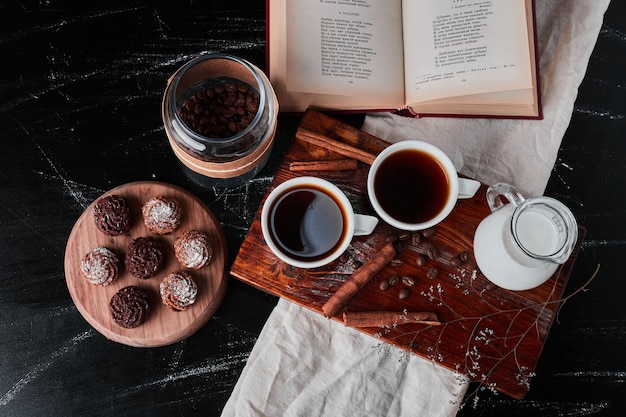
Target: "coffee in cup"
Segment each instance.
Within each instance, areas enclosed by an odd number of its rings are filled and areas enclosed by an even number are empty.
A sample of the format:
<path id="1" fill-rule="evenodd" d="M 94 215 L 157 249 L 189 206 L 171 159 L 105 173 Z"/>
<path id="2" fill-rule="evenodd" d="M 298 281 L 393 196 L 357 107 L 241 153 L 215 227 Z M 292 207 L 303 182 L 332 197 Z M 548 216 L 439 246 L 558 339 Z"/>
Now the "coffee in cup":
<path id="1" fill-rule="evenodd" d="M 458 198 L 471 198 L 480 186 L 479 182 L 467 179 L 460 179 L 452 162 L 442 150 L 428 143 L 415 140 L 406 140 L 390 145 L 377 156 L 370 169 L 367 182 L 367 188 L 370 201 L 377 214 L 387 223 L 402 230 L 416 231 L 432 227 L 447 217 L 454 207 Z"/>
<path id="2" fill-rule="evenodd" d="M 281 184 L 270 193 L 264 204 L 261 215 L 262 232 L 269 247 L 278 258 L 294 267 L 313 268 L 330 263 L 341 255 L 348 247 L 354 235 L 366 235 L 372 232 L 378 221 L 376 217 L 363 215 L 354 213 L 351 204 L 343 192 L 333 184 L 320 178 L 304 176 L 291 179 Z"/>

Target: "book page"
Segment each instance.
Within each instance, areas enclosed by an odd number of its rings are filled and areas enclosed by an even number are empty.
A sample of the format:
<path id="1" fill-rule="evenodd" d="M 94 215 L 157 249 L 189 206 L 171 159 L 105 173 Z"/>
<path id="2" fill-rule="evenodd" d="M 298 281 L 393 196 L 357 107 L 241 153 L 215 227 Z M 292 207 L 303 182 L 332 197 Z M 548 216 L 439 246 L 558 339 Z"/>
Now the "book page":
<path id="1" fill-rule="evenodd" d="M 404 93 L 401 18 L 401 1 L 379 0 L 288 0 L 286 4 L 286 45 L 287 69 L 286 86 L 288 91 L 296 92 L 367 97 L 377 97 L 383 102 L 394 96 L 397 102 L 402 102 Z"/>
<path id="2" fill-rule="evenodd" d="M 532 88 L 532 76 L 529 51 L 525 4 L 524 0 L 405 0 L 403 6 L 407 102 L 413 103 L 455 96 Z"/>

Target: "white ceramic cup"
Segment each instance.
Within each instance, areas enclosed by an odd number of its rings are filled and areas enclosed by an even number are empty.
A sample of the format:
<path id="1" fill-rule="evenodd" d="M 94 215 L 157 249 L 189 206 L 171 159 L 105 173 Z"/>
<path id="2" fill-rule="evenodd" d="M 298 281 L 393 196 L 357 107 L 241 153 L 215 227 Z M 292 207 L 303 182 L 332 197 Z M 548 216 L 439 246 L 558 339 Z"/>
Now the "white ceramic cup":
<path id="1" fill-rule="evenodd" d="M 338 258 L 347 249 L 354 235 L 366 235 L 371 234 L 379 221 L 376 217 L 354 213 L 351 203 L 343 192 L 335 185 L 319 177 L 304 176 L 287 180 L 272 190 L 264 203 L 261 214 L 262 233 L 269 248 L 281 260 L 294 267 L 307 268 L 316 268 L 327 264 Z"/>
<path id="2" fill-rule="evenodd" d="M 480 186 L 478 181 L 458 177 L 457 171 L 448 156 L 439 148 L 426 142 L 414 140 L 406 140 L 392 144 L 381 152 L 375 159 L 368 174 L 367 185 L 368 196 L 375 211 L 385 222 L 401 230 L 414 231 L 423 230 L 438 224 L 450 214 L 459 198 L 472 198 Z"/>

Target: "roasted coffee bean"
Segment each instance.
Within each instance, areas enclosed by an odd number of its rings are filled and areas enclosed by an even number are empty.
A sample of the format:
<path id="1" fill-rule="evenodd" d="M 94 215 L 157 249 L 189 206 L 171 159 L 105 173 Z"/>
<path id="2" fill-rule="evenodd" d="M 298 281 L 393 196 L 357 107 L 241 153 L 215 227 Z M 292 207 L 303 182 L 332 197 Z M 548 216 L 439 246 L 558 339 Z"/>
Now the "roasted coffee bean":
<path id="1" fill-rule="evenodd" d="M 407 287 L 403 288 L 399 291 L 398 296 L 399 299 L 403 300 L 409 297 L 410 295 L 410 291 Z"/>
<path id="2" fill-rule="evenodd" d="M 228 81 L 201 89 L 191 96 L 184 100 L 179 109 L 179 114 L 184 123 L 192 130 L 203 136 L 218 138 L 225 138 L 236 134 L 246 129 L 254 118 L 259 106 L 259 94 L 249 86 L 235 80 Z"/>
<path id="3" fill-rule="evenodd" d="M 462 251 L 459 255 L 460 260 L 464 263 L 468 262 L 470 260 L 471 256 L 469 252 L 467 251 Z"/>
<path id="4" fill-rule="evenodd" d="M 427 273 L 427 278 L 432 279 L 436 278 L 438 276 L 439 272 L 439 268 L 437 267 L 433 267 L 429 269 Z"/>
<path id="5" fill-rule="evenodd" d="M 404 262 L 402 259 L 397 258 L 390 261 L 390 263 L 391 266 L 399 266 L 405 263 Z"/>
<path id="6" fill-rule="evenodd" d="M 417 232 L 415 232 L 411 234 L 411 243 L 413 246 L 417 246 L 421 243 L 422 239 L 421 235 Z"/>
<path id="7" fill-rule="evenodd" d="M 409 240 L 410 236 L 410 234 L 406 232 L 405 232 L 398 234 L 398 239 L 401 241 L 405 241 Z"/>
<path id="8" fill-rule="evenodd" d="M 258 97 L 256 101 L 247 101 L 246 108 L 250 113 L 256 113 L 258 109 L 259 104 L 258 99 Z"/>
<path id="9" fill-rule="evenodd" d="M 433 226 L 422 231 L 422 235 L 424 238 L 428 238 L 434 235 L 436 231 L 436 230 Z"/>
<path id="10" fill-rule="evenodd" d="M 233 108 L 234 104 L 236 100 L 236 97 L 232 96 L 225 96 L 222 101 L 225 107 L 229 108 Z"/>
<path id="11" fill-rule="evenodd" d="M 389 281 L 385 279 L 386 280 L 382 280 L 379 285 L 380 290 L 385 291 L 390 287 L 390 285 Z"/>
<path id="12" fill-rule="evenodd" d="M 451 264 L 456 267 L 459 267 L 462 263 L 461 259 L 458 257 L 453 257 L 451 260 Z"/>
<path id="13" fill-rule="evenodd" d="M 416 264 L 421 267 L 426 265 L 428 259 L 426 255 L 419 253 L 416 257 Z"/>
<path id="14" fill-rule="evenodd" d="M 402 279 L 403 284 L 404 284 L 407 286 L 411 286 L 415 285 L 415 280 L 413 277 L 407 276 L 403 276 Z"/>
<path id="15" fill-rule="evenodd" d="M 439 255 L 439 251 L 434 245 L 430 244 L 424 248 L 425 250 L 425 255 L 432 260 L 435 260 Z"/>
<path id="16" fill-rule="evenodd" d="M 233 108 L 227 107 L 222 110 L 222 116 L 228 120 L 231 120 L 231 124 L 235 113 L 235 109 Z"/>
<path id="17" fill-rule="evenodd" d="M 400 277 L 398 275 L 394 275 L 390 278 L 389 279 L 389 283 L 392 287 L 400 282 Z"/>

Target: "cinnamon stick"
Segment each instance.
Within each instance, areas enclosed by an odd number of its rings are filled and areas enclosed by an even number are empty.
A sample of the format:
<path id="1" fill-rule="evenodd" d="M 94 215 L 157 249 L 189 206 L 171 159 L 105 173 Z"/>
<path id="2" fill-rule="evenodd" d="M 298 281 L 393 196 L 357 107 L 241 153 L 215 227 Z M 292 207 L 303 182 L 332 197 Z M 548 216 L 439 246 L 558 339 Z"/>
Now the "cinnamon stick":
<path id="1" fill-rule="evenodd" d="M 309 131 L 303 131 L 301 128 L 296 134 L 297 138 L 304 141 L 338 153 L 342 155 L 365 163 L 371 165 L 375 159 L 375 155 L 351 145 L 335 140 L 323 135 Z"/>
<path id="2" fill-rule="evenodd" d="M 325 316 L 329 318 L 334 316 L 348 301 L 372 279 L 396 256 L 396 252 L 392 242 L 388 243 L 377 253 L 369 260 L 354 272 L 350 278 L 337 290 L 335 294 L 328 299 L 326 303 L 322 306 L 322 310 Z"/>
<path id="3" fill-rule="evenodd" d="M 363 312 L 346 312 L 342 315 L 345 326 L 360 328 L 361 327 L 382 327 L 413 323 L 437 326 L 441 324 L 436 314 L 432 312 L 414 312 L 376 311 L 367 311 Z"/>
<path id="4" fill-rule="evenodd" d="M 289 170 L 292 171 L 334 171 L 357 170 L 357 160 L 353 159 L 340 159 L 338 160 L 305 161 L 295 161 L 290 163 Z"/>

